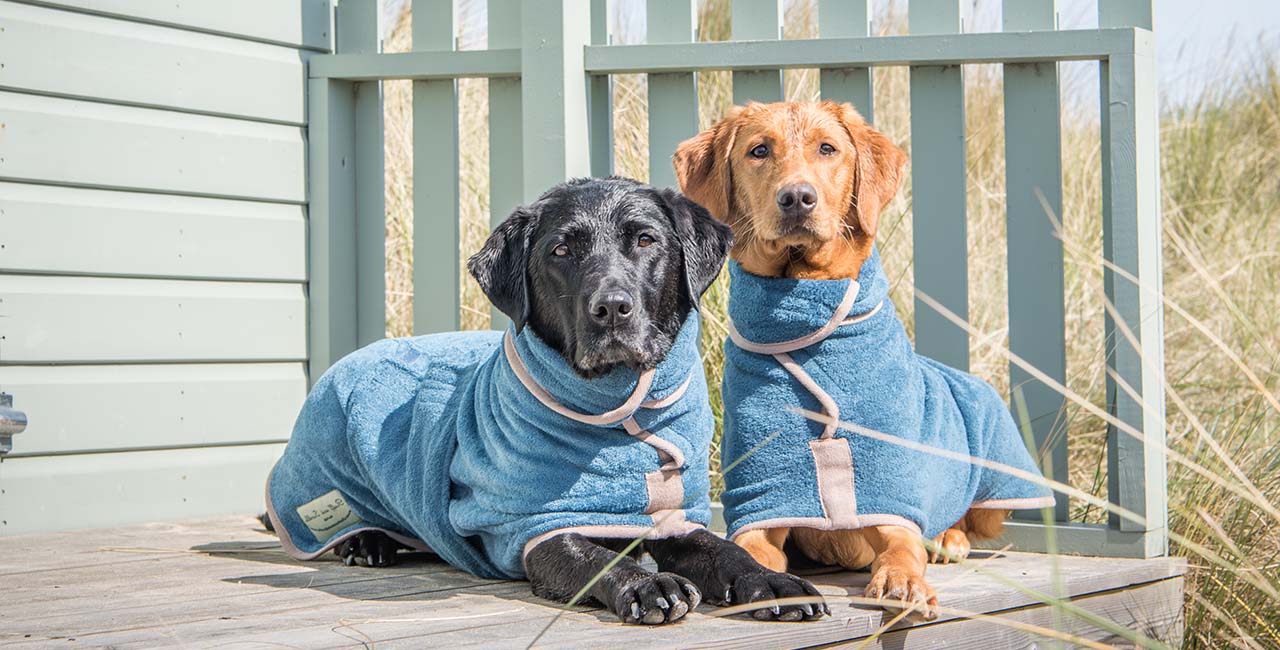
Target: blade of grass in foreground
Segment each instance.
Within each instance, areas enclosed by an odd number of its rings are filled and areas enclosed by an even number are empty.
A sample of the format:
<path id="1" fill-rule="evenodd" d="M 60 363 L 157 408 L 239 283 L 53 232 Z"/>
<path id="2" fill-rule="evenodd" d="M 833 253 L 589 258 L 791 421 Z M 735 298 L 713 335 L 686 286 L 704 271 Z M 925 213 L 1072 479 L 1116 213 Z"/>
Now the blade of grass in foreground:
<path id="1" fill-rule="evenodd" d="M 945 458 L 975 465 L 1042 485 L 1063 493 L 1096 503 L 1101 507 L 1145 526 L 1145 520 L 1137 514 L 1105 501 L 1072 487 L 1005 464 L 927 445 L 831 418 L 826 415 L 791 406 L 791 410 L 813 421 L 825 424 L 834 423 L 838 428 L 880 441 Z M 1023 585 L 998 574 L 977 569 L 970 563 L 962 562 L 961 566 L 968 566 L 983 575 L 990 577 L 1035 599 L 1040 602 L 1060 609 L 1144 647 L 1163 648 L 1167 646 L 1072 604 L 1066 598 L 1058 598 Z"/>
<path id="2" fill-rule="evenodd" d="M 813 421 L 825 424 L 834 423 L 838 428 L 870 438 L 948 459 L 975 465 L 1012 476 L 1047 487 L 1059 493 L 1071 496 L 1144 527 L 1148 524 L 1143 517 L 1129 510 L 1066 484 L 1049 480 L 1039 475 L 1000 463 L 922 444 L 832 418 L 825 414 L 792 407 L 791 410 Z M 1170 539 L 1206 559 L 1211 563 L 1229 571 L 1234 571 L 1236 567 L 1213 551 L 1171 530 L 1165 530 Z M 1267 580 L 1252 572 L 1243 572 L 1236 575 L 1280 602 L 1280 592 Z"/>
<path id="3" fill-rule="evenodd" d="M 526 650 L 531 649 L 560 618 L 563 614 L 583 600 L 595 584 L 624 558 L 631 554 L 662 521 L 658 521 L 632 540 L 622 551 L 618 553 L 577 592 L 552 618 L 526 646 Z M 780 434 L 780 430 L 774 432 L 761 441 L 728 466 L 723 469 L 723 473 L 727 473 L 735 466 L 761 449 Z M 753 603 L 749 611 L 762 608 L 762 604 L 772 604 L 770 601 L 765 603 Z M 816 604 L 811 599 L 807 599 L 807 604 Z"/>
<path id="4" fill-rule="evenodd" d="M 989 344 L 989 348 L 1000 354 L 1038 380 L 1078 405 L 1086 411 L 1145 444 L 1159 445 L 1168 458 L 1186 467 L 1212 483 L 1249 501 L 1269 514 L 1275 512 L 1280 522 L 1280 512 L 1264 499 L 1260 501 L 1246 489 L 1229 484 L 1216 474 L 1177 451 L 1169 448 L 1163 441 L 1146 439 L 1145 435 L 1129 424 L 1109 413 L 1050 377 L 1015 353 L 1000 346 Z M 923 291 L 917 290 L 916 298 L 976 338 L 981 338 L 976 329 Z"/>
<path id="5" fill-rule="evenodd" d="M 1064 598 L 1066 594 L 1065 586 L 1062 579 L 1058 554 L 1054 509 L 1050 507 L 1040 509 L 1045 535 L 1045 550 L 1050 560 L 1050 569 L 1053 594 L 1056 598 Z M 1012 388 L 1012 400 L 1014 404 L 1018 423 L 1024 438 L 1024 443 L 1028 449 L 1035 449 L 1034 434 L 1022 387 L 1019 385 Z M 1048 463 L 1040 468 L 1047 479 L 1054 480 L 1052 464 Z M 1053 612 L 1055 628 L 1062 628 L 1062 621 L 1059 610 L 1055 609 Z"/>
<path id="6" fill-rule="evenodd" d="M 1067 633 L 1036 625 L 1012 620 L 996 615 L 992 615 L 939 605 L 938 610 L 942 614 L 964 619 L 983 621 L 1052 639 L 1057 639 L 1083 647 L 1095 648 L 1101 650 L 1108 650 L 1114 647 L 1102 643 Z M 909 602 L 853 596 L 838 597 L 854 605 L 864 605 L 878 608 L 888 605 L 907 610 L 912 608 L 913 604 Z M 748 605 L 737 605 L 710 611 L 709 616 L 722 617 L 740 614 L 750 610 Z M 777 600 L 782 605 L 803 604 L 807 599 L 799 598 L 782 598 Z"/>

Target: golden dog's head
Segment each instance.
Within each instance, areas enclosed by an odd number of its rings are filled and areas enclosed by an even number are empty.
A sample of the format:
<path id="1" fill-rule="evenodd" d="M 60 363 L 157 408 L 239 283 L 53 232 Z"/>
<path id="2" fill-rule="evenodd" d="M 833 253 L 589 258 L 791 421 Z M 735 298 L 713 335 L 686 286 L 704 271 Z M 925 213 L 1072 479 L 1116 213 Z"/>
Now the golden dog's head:
<path id="1" fill-rule="evenodd" d="M 758 275 L 821 278 L 854 277 L 871 250 L 881 209 L 899 191 L 906 154 L 860 116 L 850 103 L 820 102 L 751 103 L 734 109 L 714 126 L 679 145 L 674 157 L 676 176 L 683 192 L 733 228 L 735 239 L 732 255 L 747 270 Z"/>

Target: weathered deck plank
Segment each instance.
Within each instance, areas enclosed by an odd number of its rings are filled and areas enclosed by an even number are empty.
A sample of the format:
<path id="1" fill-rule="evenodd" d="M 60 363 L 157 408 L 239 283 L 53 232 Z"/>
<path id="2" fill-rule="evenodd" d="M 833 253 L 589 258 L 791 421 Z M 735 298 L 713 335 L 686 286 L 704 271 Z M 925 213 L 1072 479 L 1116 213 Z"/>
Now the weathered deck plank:
<path id="1" fill-rule="evenodd" d="M 0 646 L 39 647 L 73 638 L 77 647 L 266 647 L 347 648 L 373 642 L 379 647 L 526 648 L 560 611 L 555 604 L 533 597 L 526 584 L 476 579 L 451 569 L 428 556 L 416 556 L 391 569 L 348 568 L 334 561 L 299 564 L 287 558 L 251 518 L 225 518 L 184 524 L 160 524 L 84 532 L 0 538 L 0 581 L 6 592 L 6 607 L 0 610 Z M 846 596 L 860 594 L 868 574 L 841 572 L 811 576 L 833 605 L 833 617 L 807 624 L 761 623 L 739 617 L 717 618 L 706 605 L 680 625 L 657 629 L 623 626 L 598 608 L 578 607 L 562 615 L 539 640 L 536 647 L 596 647 L 626 644 L 629 650 L 652 647 L 799 647 L 852 641 L 876 632 L 887 619 L 880 611 L 850 605 Z M 1063 591 L 1080 606 L 1128 626 L 1175 637 L 1180 630 L 1181 562 L 1173 560 L 1105 560 L 1062 556 L 1057 562 Z M 1054 565 L 1040 555 L 1011 554 L 977 561 L 974 567 L 933 567 L 929 574 L 945 605 L 969 611 L 1000 612 L 1003 618 L 1052 627 L 1060 624 L 1051 609 L 989 575 L 1049 593 L 1055 587 Z M 912 647 L 961 638 L 972 647 L 1028 646 L 1036 637 L 987 622 L 954 620 L 891 631 L 870 647 Z M 1109 643 L 1113 635 L 1077 621 L 1070 624 L 1072 633 Z"/>

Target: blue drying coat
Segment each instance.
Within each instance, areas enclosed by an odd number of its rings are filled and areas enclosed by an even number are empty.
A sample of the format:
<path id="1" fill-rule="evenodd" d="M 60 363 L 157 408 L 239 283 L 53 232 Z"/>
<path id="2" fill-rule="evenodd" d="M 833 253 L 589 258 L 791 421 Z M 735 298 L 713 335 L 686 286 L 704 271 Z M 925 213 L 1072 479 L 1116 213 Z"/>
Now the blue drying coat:
<path id="1" fill-rule="evenodd" d="M 797 280 L 756 277 L 731 261 L 731 340 L 726 342 L 723 459 L 726 464 L 739 461 L 725 476 L 725 516 L 731 537 L 755 528 L 804 527 L 831 530 L 900 524 L 931 539 L 961 519 L 969 508 L 1022 509 L 1052 506 L 1052 492 L 1039 484 L 956 457 L 984 459 L 1040 475 L 1004 402 L 989 383 L 916 354 L 895 312 L 877 252 L 873 251 L 855 280 Z M 795 406 L 904 441 L 906 446 L 852 432 L 796 414 Z M 911 447 L 914 443 L 947 451 L 950 458 Z"/>
<path id="2" fill-rule="evenodd" d="M 313 559 L 359 531 L 380 530 L 411 547 L 434 552 L 453 565 L 482 577 L 523 578 L 523 554 L 550 535 L 573 531 L 596 537 L 655 538 L 683 535 L 709 523 L 708 466 L 713 423 L 698 349 L 699 327 L 696 314 L 686 322 L 666 360 L 653 371 L 639 373 L 622 368 L 590 381 L 576 375 L 563 358 L 526 328 L 521 333 L 463 332 L 381 341 L 345 357 L 319 379 L 302 408 L 291 439 L 267 483 L 268 512 L 286 550 L 299 559 Z"/>

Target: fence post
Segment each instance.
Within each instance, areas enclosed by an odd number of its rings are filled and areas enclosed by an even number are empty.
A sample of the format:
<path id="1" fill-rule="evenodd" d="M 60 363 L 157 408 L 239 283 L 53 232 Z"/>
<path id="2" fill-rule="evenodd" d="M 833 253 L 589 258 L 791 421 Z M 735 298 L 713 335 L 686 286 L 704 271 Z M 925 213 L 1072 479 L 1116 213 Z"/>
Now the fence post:
<path id="1" fill-rule="evenodd" d="M 968 320 L 966 162 L 964 87 L 962 69 L 958 66 L 919 66 L 910 68 L 911 146 L 913 190 L 913 263 L 916 286 L 961 318 Z M 914 319 L 916 348 L 920 353 L 962 370 L 969 368 L 969 341 L 967 333 L 917 299 Z M 961 29 L 960 0 L 909 0 L 908 28 L 912 34 L 956 33 Z"/>
<path id="2" fill-rule="evenodd" d="M 1055 233 L 1053 221 L 1063 219 L 1059 71 L 1057 62 L 1003 65 L 1006 157 L 1009 349 L 1061 384 L 1065 384 L 1064 246 Z M 1013 363 L 1009 364 L 1011 389 L 1020 388 L 1030 421 L 1029 426 L 1036 447 L 1032 449 L 1047 477 L 1062 481 L 1068 477 L 1068 450 L 1063 396 Z M 1003 31 L 1055 30 L 1057 23 L 1057 0 L 1003 0 Z M 1054 509 L 1055 521 L 1069 520 L 1069 499 L 1059 498 Z M 1016 511 L 1014 517 L 1038 522 L 1043 517 L 1039 511 Z"/>
<path id="3" fill-rule="evenodd" d="M 496 228 L 524 199 L 522 168 L 523 144 L 521 82 L 520 78 L 497 78 L 488 80 L 489 120 L 489 171 L 490 225 Z M 521 48 L 522 0 L 488 0 L 488 47 L 492 49 Z M 510 320 L 499 310 L 491 307 L 491 329 L 504 330 Z"/>
<path id="4" fill-rule="evenodd" d="M 588 81 L 584 66 L 584 49 L 590 39 L 591 0 L 549 0 L 525 7 L 530 11 L 524 12 L 522 42 L 523 168 L 522 173 L 525 201 L 532 201 L 552 185 L 573 177 L 587 176 L 591 174 L 588 117 Z"/>
<path id="5" fill-rule="evenodd" d="M 1106 259 L 1137 280 L 1137 284 L 1108 268 L 1104 273 L 1104 289 L 1116 315 L 1108 314 L 1104 325 L 1108 373 L 1106 389 L 1109 412 L 1142 434 L 1141 440 L 1113 426 L 1108 427 L 1108 499 L 1146 518 L 1143 525 L 1111 515 L 1109 525 L 1122 531 L 1143 532 L 1147 557 L 1167 552 L 1167 478 L 1165 460 L 1165 429 L 1161 257 L 1161 228 L 1159 184 L 1159 129 L 1153 37 L 1149 30 L 1152 20 L 1151 1 L 1099 0 L 1101 27 L 1141 27 L 1134 32 L 1134 53 L 1114 55 L 1101 64 L 1103 252 Z M 1125 329 L 1137 340 L 1132 344 Z"/>
<path id="6" fill-rule="evenodd" d="M 820 74 L 820 92 L 824 99 L 852 103 L 867 122 L 874 122 L 873 91 L 873 82 L 870 68 L 843 68 L 839 69 L 821 69 Z M 870 35 L 871 0 L 819 0 L 819 34 L 821 38 L 835 38 L 866 37 Z"/>
<path id="7" fill-rule="evenodd" d="M 357 347 L 356 306 L 355 186 L 354 173 L 353 83 L 310 78 L 308 85 L 308 296 L 309 380 L 313 383 L 338 359 Z"/>
<path id="8" fill-rule="evenodd" d="M 612 77 L 607 75 L 592 76 L 589 81 L 591 168 L 594 177 L 607 177 L 613 174 L 613 118 Z M 596 45 L 608 45 L 610 37 L 608 26 L 609 18 L 607 0 L 592 0 L 591 27 L 591 44 Z"/>
<path id="9" fill-rule="evenodd" d="M 413 81 L 412 107 L 414 164 L 413 181 L 414 264 L 413 271 L 414 310 L 414 335 L 457 330 L 461 325 L 460 277 L 459 170 L 457 80 Z M 412 39 L 414 50 L 451 51 L 455 49 L 455 19 L 452 0 L 413 0 Z"/>
<path id="10" fill-rule="evenodd" d="M 649 122 L 649 181 L 652 185 L 675 187 L 676 183 L 671 158 L 678 144 L 698 132 L 698 95 L 695 75 L 691 73 L 648 74 Z M 647 9 L 648 43 L 693 43 L 696 24 L 696 3 L 692 0 L 648 0 Z"/>
<path id="11" fill-rule="evenodd" d="M 333 363 L 362 344 L 382 337 L 385 330 L 385 286 L 384 275 L 385 215 L 383 211 L 381 83 L 309 79 L 308 84 L 308 178 L 309 266 L 308 270 L 309 378 L 313 383 Z M 338 53 L 366 53 L 380 50 L 378 3 L 371 0 L 347 0 L 336 10 L 332 31 Z M 367 160 L 366 169 L 357 169 L 359 160 Z"/>
<path id="12" fill-rule="evenodd" d="M 386 337 L 385 297 L 385 219 L 384 138 L 382 81 L 366 81 L 355 83 L 354 129 L 356 282 L 357 347 Z M 345 0 L 338 5 L 336 32 L 338 53 L 379 53 L 382 48 L 380 3 L 375 0 Z"/>
<path id="13" fill-rule="evenodd" d="M 739 41 L 780 39 L 784 11 L 782 0 L 733 0 L 731 7 L 732 39 Z M 732 74 L 733 100 L 735 104 L 742 105 L 748 101 L 771 102 L 781 101 L 784 97 L 783 78 L 781 70 L 766 70 L 762 71 L 736 71 Z"/>

